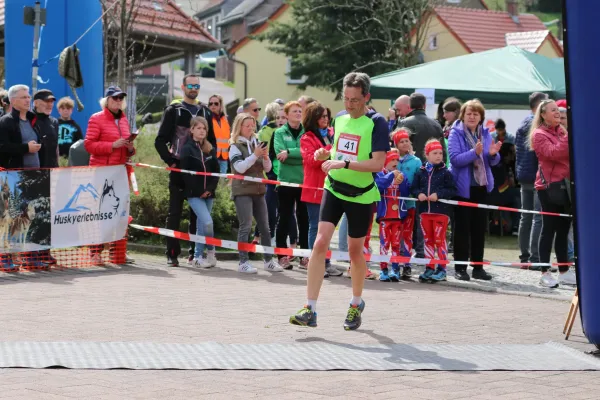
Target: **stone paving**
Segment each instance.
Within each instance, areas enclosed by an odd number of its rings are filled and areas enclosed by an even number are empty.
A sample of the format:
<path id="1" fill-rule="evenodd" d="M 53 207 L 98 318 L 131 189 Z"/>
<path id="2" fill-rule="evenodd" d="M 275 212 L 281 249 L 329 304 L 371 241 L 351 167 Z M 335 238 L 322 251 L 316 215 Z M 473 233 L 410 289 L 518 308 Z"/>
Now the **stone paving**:
<path id="1" fill-rule="evenodd" d="M 366 282 L 365 297 L 367 304 L 361 329 L 355 332 L 344 332 L 341 326 L 350 295 L 350 280 L 343 277 L 326 279 L 319 303 L 319 329 L 303 329 L 288 325 L 288 316 L 303 305 L 305 297 L 305 271 L 295 270 L 273 275 L 259 269 L 259 274 L 250 276 L 237 273 L 235 262 L 222 262 L 213 270 L 197 270 L 182 264 L 181 268 L 167 268 L 163 257 L 135 254 L 136 264 L 124 267 L 11 274 L 0 275 L 0 301 L 2 305 L 2 341 L 150 341 L 166 343 L 196 343 L 210 341 L 225 343 L 300 343 L 312 341 L 371 344 L 402 343 L 487 343 L 491 344 L 561 342 L 585 352 L 594 349 L 584 338 L 578 318 L 571 339 L 566 343 L 561 333 L 571 290 L 539 292 L 537 286 L 538 272 L 489 267 L 497 279 L 486 283 L 471 282 L 472 290 L 447 285 L 430 285 L 408 282 L 393 284 Z M 378 372 L 162 371 L 109 371 L 0 369 L 0 398 L 15 399 L 239 399 L 243 398 L 286 399 L 327 398 L 350 399 L 538 399 L 542 398 L 597 399 L 600 388 L 599 372 Z M 528 296 L 485 291 L 506 290 Z"/>

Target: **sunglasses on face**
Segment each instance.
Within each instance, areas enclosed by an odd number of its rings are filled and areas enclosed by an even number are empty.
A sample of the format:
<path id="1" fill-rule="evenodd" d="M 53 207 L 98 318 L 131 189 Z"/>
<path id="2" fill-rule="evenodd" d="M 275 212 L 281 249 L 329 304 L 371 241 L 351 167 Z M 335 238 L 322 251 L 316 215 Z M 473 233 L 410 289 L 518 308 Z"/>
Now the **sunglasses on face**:
<path id="1" fill-rule="evenodd" d="M 196 89 L 196 90 L 200 89 L 200 84 L 187 84 L 186 86 L 188 90 Z"/>
<path id="2" fill-rule="evenodd" d="M 260 106 L 259 108 L 256 108 L 251 111 L 256 112 L 262 111 L 261 110 Z"/>
<path id="3" fill-rule="evenodd" d="M 116 101 L 123 101 L 125 97 L 126 96 L 119 95 L 121 96 L 113 96 L 112 99 Z"/>
<path id="4" fill-rule="evenodd" d="M 209 106 L 220 106 L 220 103 L 218 102 L 209 102 Z"/>

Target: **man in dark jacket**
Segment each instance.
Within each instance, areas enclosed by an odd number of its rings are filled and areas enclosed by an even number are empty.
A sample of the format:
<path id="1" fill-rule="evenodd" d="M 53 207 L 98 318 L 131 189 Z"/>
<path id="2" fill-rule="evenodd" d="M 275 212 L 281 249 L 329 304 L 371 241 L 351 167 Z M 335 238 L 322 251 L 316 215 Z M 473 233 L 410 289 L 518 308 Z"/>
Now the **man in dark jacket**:
<path id="1" fill-rule="evenodd" d="M 59 166 L 58 161 L 58 120 L 50 115 L 54 106 L 56 99 L 52 92 L 47 89 L 38 90 L 34 95 L 34 111 L 36 115 L 34 119 L 34 128 L 38 133 L 42 146 L 40 153 L 40 166 L 43 168 L 54 168 Z"/>
<path id="2" fill-rule="evenodd" d="M 12 106 L 12 112 L 0 118 L 0 166 L 7 168 L 28 168 L 53 167 L 52 163 L 57 162 L 57 138 L 56 123 L 54 131 L 51 124 L 37 124 L 37 115 L 29 111 L 31 98 L 29 94 L 29 88 L 24 85 L 15 85 L 9 89 L 8 95 Z M 51 256 L 49 250 L 22 256 L 22 262 L 30 261 L 34 267 L 47 267 L 39 261 L 43 259 L 46 264 L 56 264 L 56 260 Z M 3 260 L 3 264 L 11 264 L 7 260 Z"/>
<path id="3" fill-rule="evenodd" d="M 29 94 L 29 88 L 25 85 L 15 85 L 9 89 L 9 98 L 12 105 L 12 111 L 0 118 L 0 167 L 8 169 L 27 168 L 40 168 L 40 157 L 39 152 L 42 147 L 39 135 L 33 128 L 33 121 L 36 115 L 29 111 L 31 97 Z"/>
<path id="4" fill-rule="evenodd" d="M 534 184 L 538 167 L 538 161 L 535 152 L 529 149 L 529 133 L 535 112 L 542 101 L 548 98 L 548 95 L 540 92 L 533 92 L 529 98 L 529 103 L 532 113 L 524 119 L 516 132 L 515 144 L 516 150 L 516 171 L 517 179 L 521 186 L 521 200 L 523 209 L 540 211 L 541 207 Z M 522 213 L 521 216 L 518 235 L 521 253 L 520 258 L 520 262 L 525 263 L 539 263 L 538 242 L 541 233 L 542 223 L 541 215 L 536 214 Z M 540 267 L 530 267 L 530 269 L 540 269 Z"/>
<path id="5" fill-rule="evenodd" d="M 409 129 L 413 134 L 411 137 L 413 148 L 416 156 L 420 158 L 422 162 L 426 161 L 424 153 L 425 147 L 425 143 L 431 138 L 437 138 L 443 145 L 443 132 L 439 123 L 435 120 L 427 116 L 425 111 L 426 103 L 426 98 L 423 94 L 417 93 L 413 93 L 410 97 L 410 108 L 413 110 L 403 119 L 398 121 L 397 128 L 404 127 Z M 446 150 L 444 147 L 444 159 L 446 159 Z"/>
<path id="6" fill-rule="evenodd" d="M 404 127 L 409 129 L 414 134 L 411 136 L 412 146 L 416 156 L 420 158 L 422 162 L 426 161 L 424 152 L 426 142 L 431 138 L 436 138 L 442 143 L 443 151 L 443 159 L 446 159 L 447 150 L 444 145 L 444 138 L 442 129 L 439 123 L 435 120 L 427 116 L 425 111 L 426 103 L 426 98 L 423 94 L 417 93 L 413 93 L 410 97 L 410 107 L 412 110 L 406 118 L 398 121 L 397 128 Z M 416 257 L 425 258 L 423 235 L 420 226 L 420 214 L 418 210 L 415 216 L 413 235 L 413 240 Z"/>
<path id="7" fill-rule="evenodd" d="M 169 167 L 180 168 L 180 156 L 184 145 L 189 138 L 190 124 L 192 117 L 203 116 L 208 122 L 208 132 L 207 139 L 216 149 L 216 138 L 213 130 L 212 115 L 209 109 L 196 101 L 200 88 L 200 80 L 197 75 L 191 74 L 184 77 L 182 87 L 184 97 L 182 101 L 174 101 L 165 109 L 154 146 L 162 159 Z M 171 172 L 169 178 L 169 208 L 166 223 L 166 229 L 179 230 L 184 198 L 184 183 L 182 174 L 177 172 Z M 178 259 L 181 249 L 178 239 L 167 238 L 167 264 L 174 267 L 179 265 Z M 196 233 L 196 216 L 190 209 L 190 217 L 189 232 Z M 188 261 L 193 260 L 194 248 L 194 243 L 191 241 Z"/>

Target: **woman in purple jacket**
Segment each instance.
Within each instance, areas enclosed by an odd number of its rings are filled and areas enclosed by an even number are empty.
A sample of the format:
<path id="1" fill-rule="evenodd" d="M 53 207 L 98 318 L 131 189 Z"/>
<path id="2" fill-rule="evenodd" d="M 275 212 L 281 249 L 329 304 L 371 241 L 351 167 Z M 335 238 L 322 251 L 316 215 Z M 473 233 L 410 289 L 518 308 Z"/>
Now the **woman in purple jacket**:
<path id="1" fill-rule="evenodd" d="M 494 187 L 494 182 L 491 168 L 500 162 L 500 156 L 498 152 L 502 144 L 501 141 L 495 144 L 487 128 L 483 127 L 483 122 L 485 118 L 485 110 L 481 102 L 476 99 L 466 102 L 461 108 L 459 118 L 453 125 L 448 140 L 448 151 L 451 165 L 450 169 L 456 182 L 457 192 L 456 200 L 483 204 L 487 203 L 487 197 Z M 484 254 L 485 234 L 488 221 L 486 209 L 461 206 L 455 208 L 454 259 L 460 261 L 482 262 Z M 472 279 L 491 280 L 492 276 L 486 272 L 481 264 L 473 266 Z M 456 265 L 455 270 L 455 279 L 470 281 L 466 265 Z"/>

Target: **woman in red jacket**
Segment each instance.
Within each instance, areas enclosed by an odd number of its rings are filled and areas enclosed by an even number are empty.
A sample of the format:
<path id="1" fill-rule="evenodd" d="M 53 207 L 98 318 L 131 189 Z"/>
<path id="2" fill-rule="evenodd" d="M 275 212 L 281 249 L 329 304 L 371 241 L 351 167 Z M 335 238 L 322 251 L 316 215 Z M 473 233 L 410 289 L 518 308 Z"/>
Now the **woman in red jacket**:
<path id="1" fill-rule="evenodd" d="M 135 153 L 133 143 L 129 141 L 130 133 L 129 123 L 124 113 L 126 93 L 122 92 L 119 87 L 111 86 L 106 91 L 105 97 L 99 102 L 103 110 L 94 114 L 90 117 L 84 143 L 86 149 L 90 155 L 90 166 L 111 165 L 116 165 L 125 164 L 129 158 Z"/>
<path id="2" fill-rule="evenodd" d="M 135 152 L 133 142 L 129 140 L 131 135 L 129 124 L 124 112 L 126 94 L 119 87 L 111 86 L 105 91 L 105 97 L 100 100 L 102 111 L 95 113 L 90 117 L 84 143 L 85 148 L 90 155 L 89 166 L 123 165 Z M 125 254 L 127 239 L 126 238 L 110 244 L 110 253 L 109 258 L 112 263 L 118 264 L 134 262 Z M 103 265 L 101 254 L 104 246 L 91 246 L 91 260 L 94 265 Z"/>
<path id="3" fill-rule="evenodd" d="M 304 172 L 303 185 L 301 196 L 301 201 L 305 203 L 307 207 L 309 218 L 309 226 L 308 239 L 309 249 L 312 250 L 316 237 L 318 229 L 320 206 L 323 194 L 323 190 L 326 174 L 322 171 L 321 166 L 324 161 L 316 161 L 314 154 L 318 149 L 323 148 L 330 150 L 332 146 L 333 140 L 332 130 L 329 126 L 329 115 L 327 109 L 318 102 L 313 102 L 305 108 L 302 124 L 305 128 L 305 132 L 300 141 Z M 343 274 L 335 266 L 331 265 L 330 260 L 327 258 L 325 276 L 338 276 Z"/>

